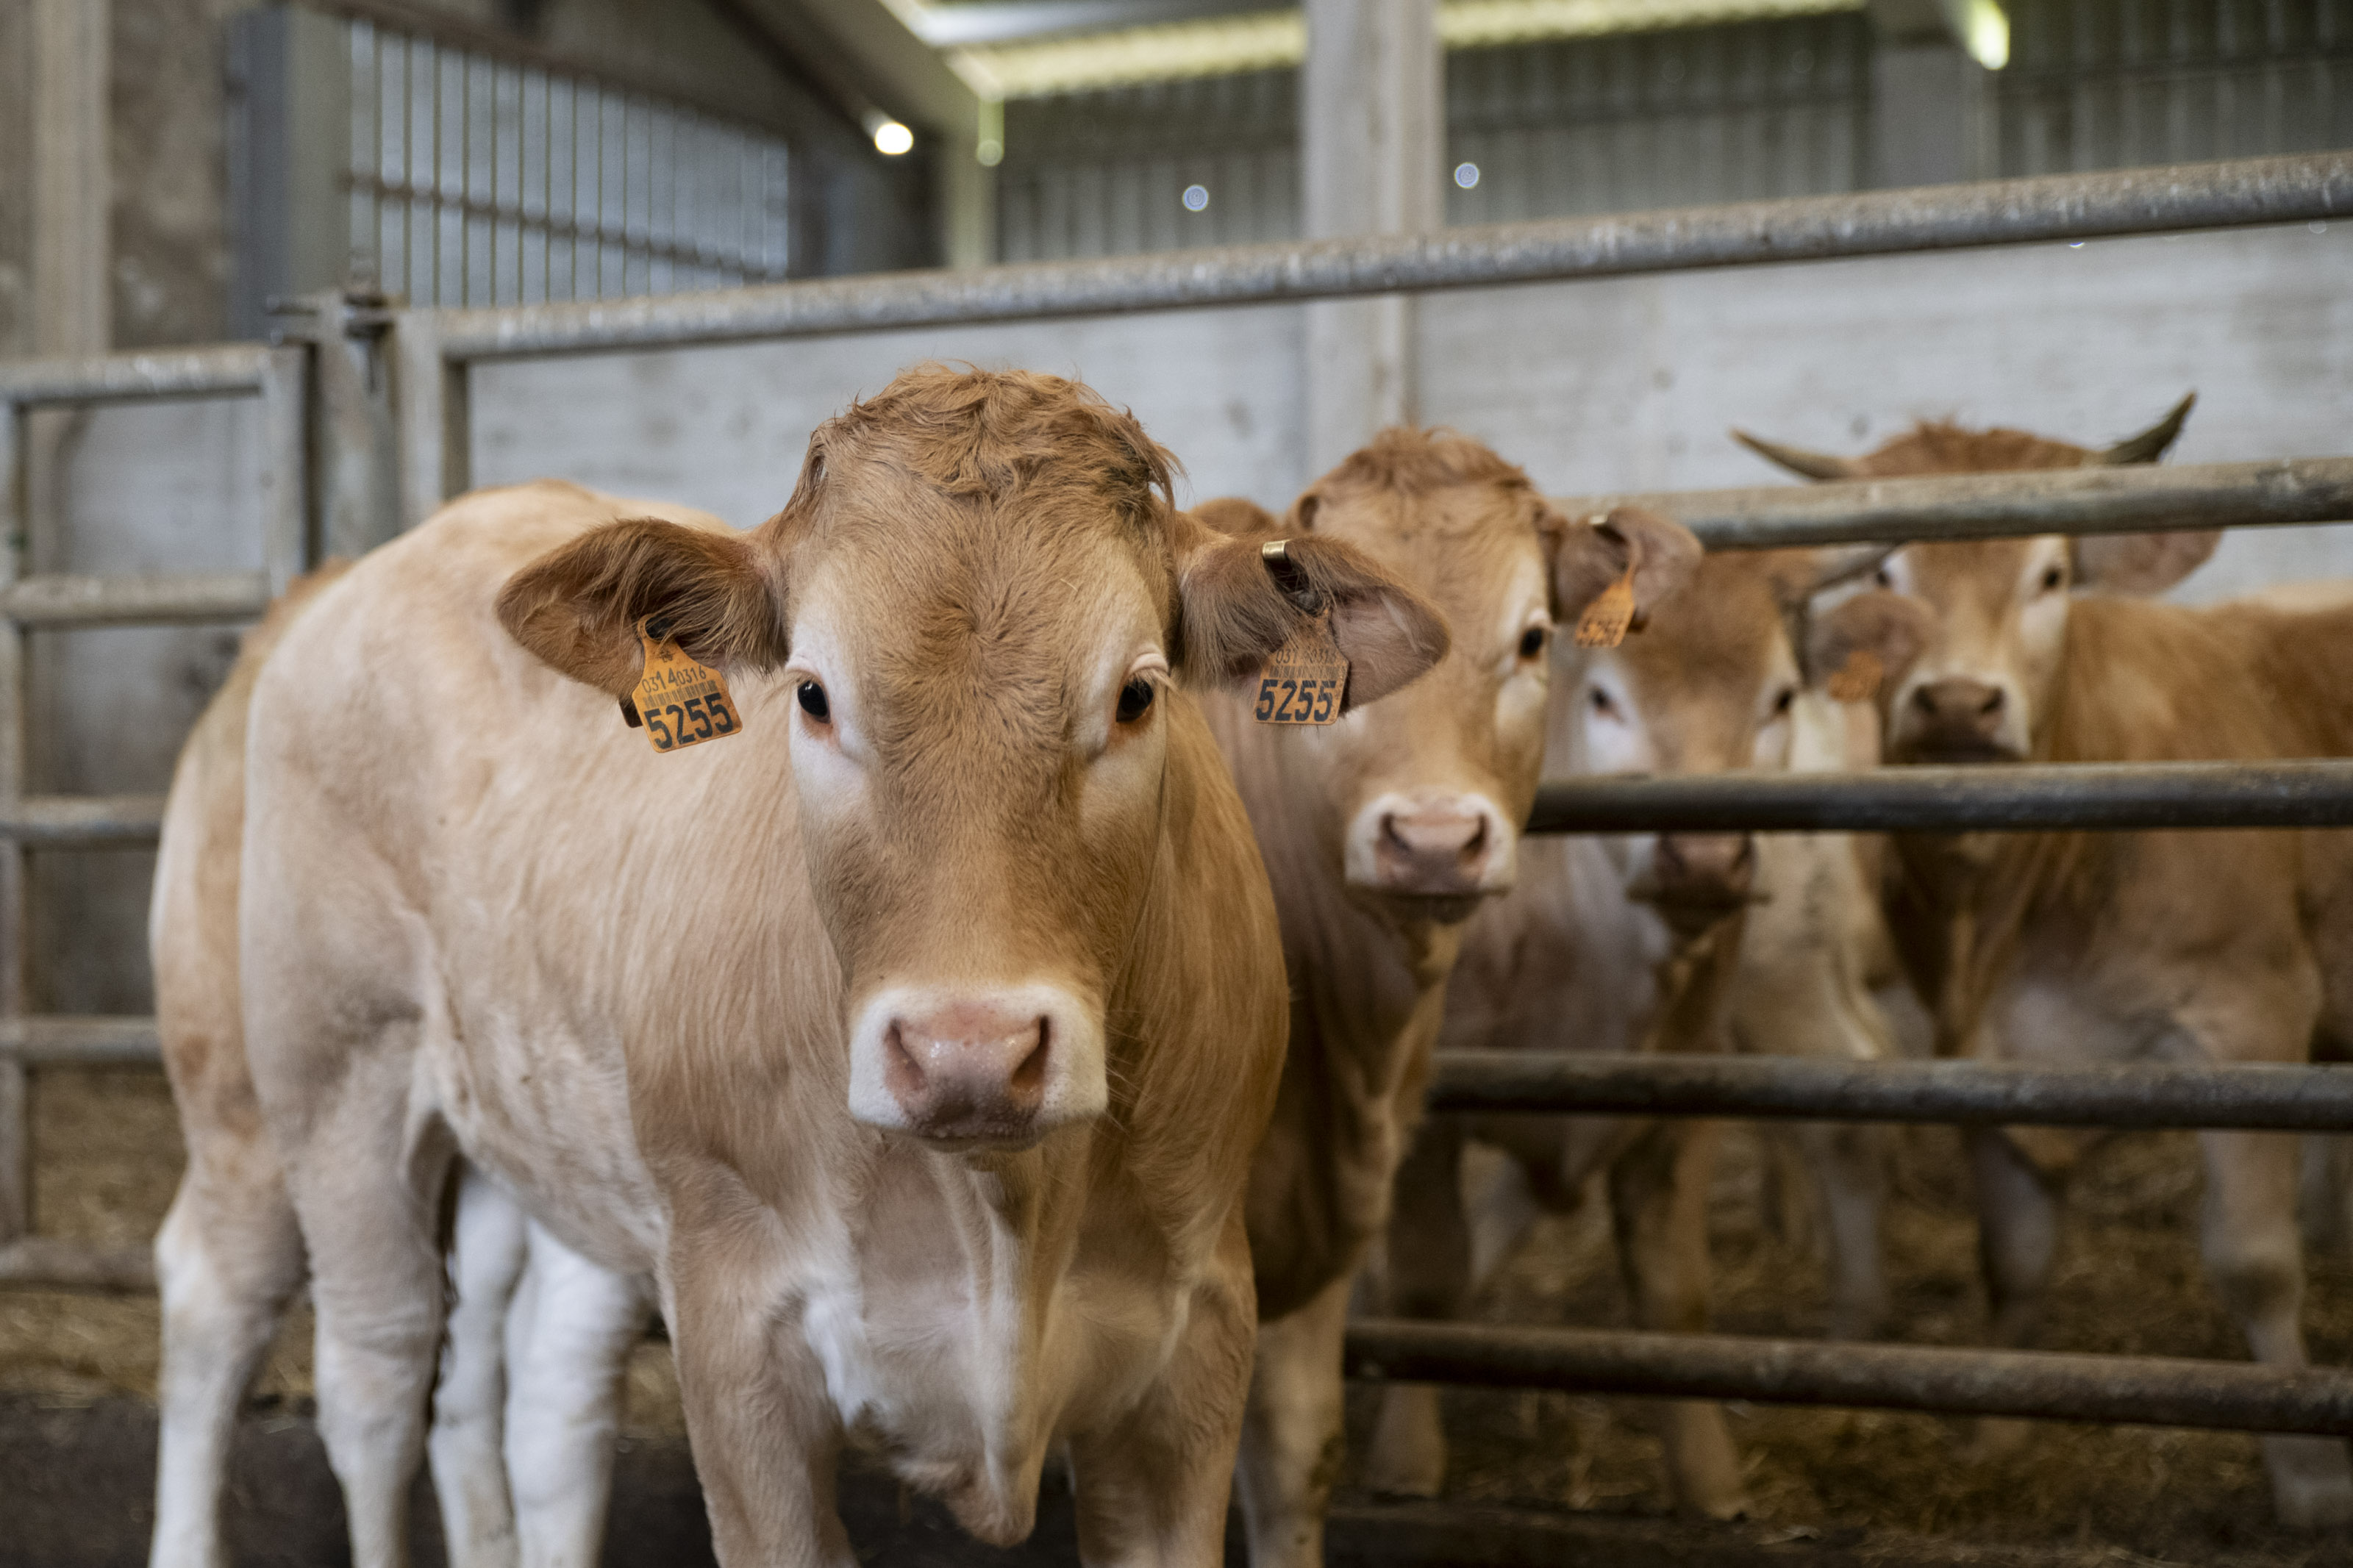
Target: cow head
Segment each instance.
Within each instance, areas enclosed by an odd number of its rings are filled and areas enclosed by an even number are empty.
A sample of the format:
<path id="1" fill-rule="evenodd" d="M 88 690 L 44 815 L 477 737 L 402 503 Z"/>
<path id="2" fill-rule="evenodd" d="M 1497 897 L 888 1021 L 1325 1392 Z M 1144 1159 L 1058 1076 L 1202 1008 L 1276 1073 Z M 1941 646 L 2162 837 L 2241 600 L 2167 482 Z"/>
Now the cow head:
<path id="1" fill-rule="evenodd" d="M 1853 567 L 1852 552 L 1727 552 L 1702 559 L 1689 585 L 1658 607 L 1647 630 L 1613 649 L 1572 650 L 1567 657 L 1568 686 L 1556 710 L 1563 760 L 1576 773 L 1674 774 L 1788 767 L 1802 679 L 1790 632 L 1794 611 L 1830 579 Z M 1690 939 L 1708 931 L 1750 901 L 1757 858 L 1746 834 L 1675 832 L 1606 838 L 1630 898 L 1652 906 L 1676 935 Z"/>
<path id="2" fill-rule="evenodd" d="M 1249 545 L 1197 524 L 1169 504 L 1170 460 L 1129 416 L 1060 378 L 923 368 L 819 427 L 785 510 L 749 535 L 720 536 L 645 520 L 597 529 L 528 567 L 501 594 L 501 619 L 524 646 L 563 672 L 618 695 L 638 679 L 638 617 L 654 616 L 702 662 L 783 690 L 724 762 L 790 770 L 813 899 L 844 975 L 851 1115 L 947 1147 L 1018 1147 L 1107 1107 L 1106 1005 L 1126 963 L 1159 858 L 1174 679 L 1232 681 L 1250 677 L 1303 619 Z M 1370 700 L 1433 663 L 1446 647 L 1443 624 L 1410 592 L 1345 544 L 1315 540 L 1292 554 L 1335 609 L 1335 633 L 1362 675 L 1354 700 Z"/>
<path id="3" fill-rule="evenodd" d="M 1516 879 L 1519 828 L 1533 803 L 1543 759 L 1545 715 L 1556 626 L 1572 624 L 1596 596 L 1630 572 L 1638 617 L 1674 589 L 1698 556 L 1697 542 L 1677 525 L 1644 512 L 1619 513 L 1603 525 L 1568 522 L 1541 499 L 1521 470 L 1477 442 L 1445 431 L 1390 428 L 1303 491 L 1280 523 L 1249 503 L 1211 502 L 1203 513 L 1242 536 L 1345 541 L 1400 579 L 1415 584 L 1447 616 L 1453 645 L 1432 671 L 1392 699 L 1333 726 L 1288 736 L 1281 755 L 1290 799 L 1310 803 L 1311 822 L 1326 862 L 1354 893 L 1410 918 L 1460 921 L 1485 896 L 1508 889 Z"/>
<path id="4" fill-rule="evenodd" d="M 1859 595 L 1817 620 L 1815 662 L 1825 671 L 1865 669 L 1881 704 L 1884 752 L 1892 762 L 2014 761 L 2032 754 L 2059 674 L 2073 595 L 2084 592 L 2147 595 L 2168 589 L 2212 553 L 2221 534 L 2206 531 L 2036 538 L 1907 545 L 1879 568 L 1876 593 Z M 1926 425 L 1862 458 L 1838 460 L 1741 437 L 1767 456 L 1812 477 L 1883 477 L 2031 470 L 2154 462 L 2178 434 L 2194 399 L 2185 398 L 2156 426 L 2111 447 L 2094 450 L 2012 430 L 1967 431 L 1949 425 Z"/>

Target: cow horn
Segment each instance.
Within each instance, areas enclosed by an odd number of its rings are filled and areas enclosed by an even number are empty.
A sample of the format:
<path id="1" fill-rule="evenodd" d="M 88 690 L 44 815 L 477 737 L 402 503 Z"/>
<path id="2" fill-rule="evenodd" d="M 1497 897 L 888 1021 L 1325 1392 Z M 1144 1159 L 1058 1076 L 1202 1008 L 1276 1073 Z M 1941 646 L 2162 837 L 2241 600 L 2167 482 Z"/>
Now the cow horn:
<path id="1" fill-rule="evenodd" d="M 1734 438 L 1775 464 L 1806 478 L 1819 480 L 1849 479 L 1862 477 L 1856 460 L 1818 453 L 1763 439 L 1736 428 L 1730 432 Z"/>
<path id="2" fill-rule="evenodd" d="M 2147 429 L 2094 454 L 2085 466 L 2124 466 L 2147 464 L 2157 461 L 2179 435 L 2197 399 L 2194 390 L 2179 402 L 2164 418 Z"/>

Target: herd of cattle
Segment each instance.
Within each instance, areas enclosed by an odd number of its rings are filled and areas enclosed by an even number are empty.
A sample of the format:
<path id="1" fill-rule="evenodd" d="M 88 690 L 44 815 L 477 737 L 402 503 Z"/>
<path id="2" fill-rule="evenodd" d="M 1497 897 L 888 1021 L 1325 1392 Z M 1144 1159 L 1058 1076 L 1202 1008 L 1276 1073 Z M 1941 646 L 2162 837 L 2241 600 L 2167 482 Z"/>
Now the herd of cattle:
<path id="1" fill-rule="evenodd" d="M 362 1568 L 403 1561 L 409 1480 L 428 1452 L 455 1563 L 593 1563 L 602 1532 L 623 1363 L 654 1310 L 666 1321 L 721 1562 L 854 1563 L 830 1498 L 840 1449 L 867 1447 L 989 1542 L 1026 1536 L 1049 1455 L 1067 1460 L 1088 1563 L 1216 1563 L 1236 1488 L 1256 1568 L 1315 1563 L 1342 1451 L 1342 1338 L 1352 1302 L 1398 1316 L 1457 1314 L 1530 1215 L 1603 1180 L 1641 1324 L 1696 1330 L 1708 1314 L 1707 1122 L 1420 1112 L 1437 1049 L 1888 1053 L 1875 988 L 1908 979 L 1947 1054 L 2023 1059 L 2285 1061 L 2353 1046 L 2353 840 L 2326 833 L 1522 837 L 1540 775 L 1865 766 L 1873 763 L 2353 755 L 2353 599 L 2308 591 L 2193 611 L 2152 600 L 2214 548 L 2187 533 L 1705 555 L 1683 528 L 1635 508 L 1573 521 L 1474 440 L 1392 429 L 1272 516 L 1243 500 L 1174 506 L 1170 459 L 1128 416 L 1066 380 L 923 367 L 820 426 L 785 510 L 746 534 L 698 512 L 543 483 L 471 495 L 356 564 L 315 574 L 271 612 L 185 747 L 168 806 L 152 921 L 160 1021 L 190 1158 L 159 1243 L 165 1343 L 155 1564 L 221 1563 L 217 1507 L 237 1405 L 290 1296 L 310 1282 L 320 1421 Z M 2205 1261 L 2261 1360 L 2302 1362 L 2296 1141 L 2206 1133 Z M 2030 1340 L 2076 1134 L 2011 1130 L 1969 1137 L 1998 1337 Z M 2110 450 L 1932 426 L 1851 461 L 1750 443 L 1813 478 L 2153 461 L 2188 405 Z M 1829 1207 L 1837 1331 L 1869 1334 L 1880 1314 L 1880 1151 L 1866 1128 L 1802 1132 Z M 1720 1517 L 1743 1508 L 1741 1461 L 1715 1405 L 1662 1405 L 1663 1453 L 1681 1503 Z M 1387 1491 L 1436 1493 L 1447 1463 L 1433 1390 L 1388 1387 L 1360 1474 Z M 2277 1436 L 2264 1446 L 2280 1517 L 2313 1528 L 2353 1523 L 2345 1445 Z M 1271 723 L 1261 669 L 1345 659 L 1332 723 Z M 1516 1184 L 1467 1212 L 1459 1163 L 1469 1141 L 1503 1150 Z M 703 696 L 657 713 L 640 677 L 654 664 L 695 670 Z"/>

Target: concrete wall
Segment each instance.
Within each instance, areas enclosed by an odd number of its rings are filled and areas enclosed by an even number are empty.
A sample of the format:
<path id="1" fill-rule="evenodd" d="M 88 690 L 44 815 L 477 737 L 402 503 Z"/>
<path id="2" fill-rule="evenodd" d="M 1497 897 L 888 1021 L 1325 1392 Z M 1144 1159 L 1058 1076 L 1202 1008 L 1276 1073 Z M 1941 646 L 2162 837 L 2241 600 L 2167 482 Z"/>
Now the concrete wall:
<path id="1" fill-rule="evenodd" d="M 2189 462 L 2353 453 L 2353 223 L 1871 259 L 1432 295 L 1421 310 L 1420 403 L 1427 416 L 1485 438 L 1556 494 L 1769 483 L 1777 473 L 1725 436 L 1733 424 L 1830 451 L 1861 451 L 1925 416 L 2019 426 L 2091 445 L 2148 425 L 2187 389 L 2200 399 L 2174 458 Z M 676 496 L 749 525 L 782 503 L 811 426 L 852 396 L 880 388 L 899 367 L 929 356 L 1078 374 L 1136 413 L 1187 468 L 1190 495 L 1240 493 L 1278 507 L 1303 486 L 1297 309 L 1261 308 L 910 332 L 490 367 L 477 380 L 476 475 L 485 484 L 556 474 L 628 492 Z M 2204 597 L 2284 576 L 2353 574 L 2353 535 L 2335 530 L 2238 535 L 2185 589 Z"/>

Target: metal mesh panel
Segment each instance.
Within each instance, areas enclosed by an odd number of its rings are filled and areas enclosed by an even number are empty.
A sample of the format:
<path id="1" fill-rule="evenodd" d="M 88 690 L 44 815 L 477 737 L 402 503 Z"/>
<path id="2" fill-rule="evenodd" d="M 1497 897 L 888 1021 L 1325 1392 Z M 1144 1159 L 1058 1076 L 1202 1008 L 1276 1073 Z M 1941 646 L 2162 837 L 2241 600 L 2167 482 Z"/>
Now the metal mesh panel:
<path id="1" fill-rule="evenodd" d="M 351 96 L 350 154 L 346 172 L 352 256 L 373 263 L 382 286 L 418 305 L 496 305 L 681 291 L 777 279 L 787 276 L 787 153 L 781 139 L 577 76 L 506 62 L 364 21 L 348 26 Z"/>
<path id="2" fill-rule="evenodd" d="M 2353 0 L 2011 0 L 2011 63 L 1999 77 L 2000 171 L 2022 175 L 2353 147 Z"/>
<path id="3" fill-rule="evenodd" d="M 1005 105 L 1007 157 L 999 170 L 1000 248 L 1007 261 L 1069 258 L 1297 237 L 1299 227 L 1297 72 L 1277 69 L 1009 101 Z M 1197 211 L 1187 208 L 1184 193 L 1198 184 L 1206 198 Z"/>
<path id="4" fill-rule="evenodd" d="M 1759 197 L 1844 192 L 1857 188 L 1867 105 L 1868 36 L 1860 14 L 1841 14 L 1451 52 L 1446 63 L 1450 168 L 1475 165 L 1475 185 L 1447 184 L 1449 222 L 1488 222 Z M 1297 73 L 1280 69 L 1013 100 L 1006 105 L 1006 160 L 999 172 L 1000 232 L 1004 260 L 1057 259 L 1293 237 L 1299 233 Z M 1188 211 L 1184 193 L 1196 184 L 1204 205 Z"/>
<path id="5" fill-rule="evenodd" d="M 1446 60 L 1450 167 L 1476 169 L 1474 185 L 1449 179 L 1447 218 L 1451 223 L 1483 223 L 1758 198 L 1842 193 L 1859 188 L 1868 103 L 1869 37 L 1862 15 L 1848 13 L 1454 52 Z"/>

